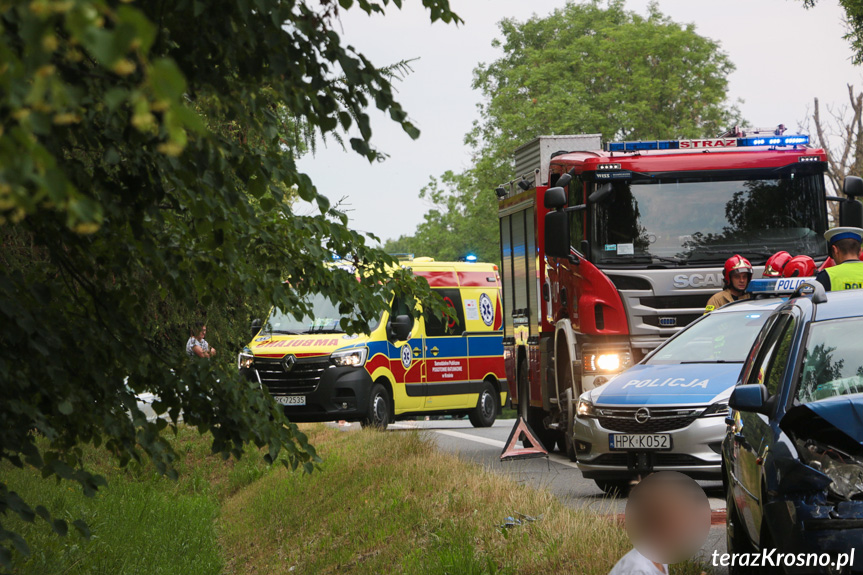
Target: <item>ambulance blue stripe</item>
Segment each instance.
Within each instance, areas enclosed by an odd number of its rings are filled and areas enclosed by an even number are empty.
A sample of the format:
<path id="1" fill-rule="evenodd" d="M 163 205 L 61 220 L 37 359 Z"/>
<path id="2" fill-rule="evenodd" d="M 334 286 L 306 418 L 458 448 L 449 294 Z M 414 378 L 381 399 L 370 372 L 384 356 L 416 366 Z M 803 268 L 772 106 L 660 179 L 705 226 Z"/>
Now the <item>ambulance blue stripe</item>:
<path id="1" fill-rule="evenodd" d="M 503 339 L 502 335 L 496 335 L 492 336 L 469 336 L 469 349 L 471 357 L 486 356 L 497 356 L 503 354 Z"/>

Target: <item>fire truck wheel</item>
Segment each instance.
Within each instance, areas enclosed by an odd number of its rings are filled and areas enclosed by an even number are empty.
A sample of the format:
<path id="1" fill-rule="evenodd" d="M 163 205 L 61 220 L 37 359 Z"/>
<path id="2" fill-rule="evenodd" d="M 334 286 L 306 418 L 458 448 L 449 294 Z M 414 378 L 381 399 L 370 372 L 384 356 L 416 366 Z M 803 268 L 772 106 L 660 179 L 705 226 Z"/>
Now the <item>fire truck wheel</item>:
<path id="1" fill-rule="evenodd" d="M 496 419 L 498 411 L 498 403 L 494 388 L 491 383 L 485 381 L 482 386 L 476 407 L 469 414 L 469 419 L 472 425 L 477 428 L 486 427 L 491 427 Z"/>
<path id="2" fill-rule="evenodd" d="M 371 389 L 367 414 L 361 423 L 363 428 L 370 427 L 382 430 L 386 429 L 390 421 L 390 398 L 385 388 L 380 384 L 374 384 Z"/>
<path id="3" fill-rule="evenodd" d="M 596 484 L 606 495 L 613 497 L 624 497 L 628 494 L 630 487 L 629 481 L 625 480 L 606 480 L 594 479 Z"/>

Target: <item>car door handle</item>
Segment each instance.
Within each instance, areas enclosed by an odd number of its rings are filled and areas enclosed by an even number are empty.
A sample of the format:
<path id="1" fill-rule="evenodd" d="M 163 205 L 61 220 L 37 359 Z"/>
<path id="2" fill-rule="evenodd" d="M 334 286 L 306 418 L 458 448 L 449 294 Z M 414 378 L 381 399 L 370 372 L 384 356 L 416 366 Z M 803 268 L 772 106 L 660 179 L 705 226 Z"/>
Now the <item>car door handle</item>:
<path id="1" fill-rule="evenodd" d="M 734 433 L 733 435 L 735 442 L 744 447 L 747 448 L 749 447 L 749 444 L 745 437 L 742 433 Z"/>
<path id="2" fill-rule="evenodd" d="M 439 350 L 436 346 L 432 348 L 430 350 L 433 356 L 437 356 L 439 352 Z"/>
<path id="3" fill-rule="evenodd" d="M 421 354 L 422 350 L 418 347 L 414 347 L 412 351 L 413 351 L 414 356 L 418 356 Z"/>

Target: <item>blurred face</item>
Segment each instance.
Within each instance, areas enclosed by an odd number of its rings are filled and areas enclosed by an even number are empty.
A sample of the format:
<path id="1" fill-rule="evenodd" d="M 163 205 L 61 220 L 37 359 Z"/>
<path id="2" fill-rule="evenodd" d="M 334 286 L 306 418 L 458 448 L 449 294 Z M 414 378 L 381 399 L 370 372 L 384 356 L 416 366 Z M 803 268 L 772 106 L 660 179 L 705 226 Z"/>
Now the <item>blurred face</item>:
<path id="1" fill-rule="evenodd" d="M 207 329 L 206 326 L 203 326 L 200 331 L 197 335 L 196 338 L 200 341 L 204 339 L 205 339 Z"/>
<path id="2" fill-rule="evenodd" d="M 750 276 L 749 272 L 737 271 L 733 271 L 730 273 L 731 287 L 734 289 L 741 292 L 745 290 L 748 285 Z"/>
<path id="3" fill-rule="evenodd" d="M 710 508 L 706 495 L 693 479 L 676 472 L 659 472 L 648 477 L 634 488 L 627 503 L 625 515 L 626 529 L 636 549 L 647 558 L 657 562 L 670 564 L 683 561 L 695 555 L 707 539 L 710 527 Z"/>

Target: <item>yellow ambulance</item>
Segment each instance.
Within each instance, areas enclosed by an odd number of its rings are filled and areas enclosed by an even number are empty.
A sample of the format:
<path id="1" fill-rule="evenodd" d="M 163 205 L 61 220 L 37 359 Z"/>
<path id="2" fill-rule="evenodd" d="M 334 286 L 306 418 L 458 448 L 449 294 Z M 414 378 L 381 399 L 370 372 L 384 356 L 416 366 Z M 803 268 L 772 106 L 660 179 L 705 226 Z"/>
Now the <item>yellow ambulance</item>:
<path id="1" fill-rule="evenodd" d="M 360 421 L 363 425 L 384 428 L 394 420 L 420 415 L 468 415 L 474 427 L 491 427 L 506 399 L 507 387 L 503 358 L 502 308 L 498 267 L 492 264 L 469 262 L 437 262 L 430 258 L 409 258 L 400 262 L 418 276 L 424 277 L 452 310 L 454 318 L 425 320 L 417 310 L 422 303 L 393 300 L 389 311 L 373 324 L 369 335 L 349 335 L 340 330 L 338 306 L 322 295 L 312 297 L 313 315 L 299 320 L 274 308 L 248 345 L 237 357 L 241 374 L 265 387 L 283 407 L 288 418 L 293 422 Z"/>

